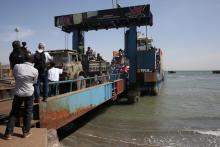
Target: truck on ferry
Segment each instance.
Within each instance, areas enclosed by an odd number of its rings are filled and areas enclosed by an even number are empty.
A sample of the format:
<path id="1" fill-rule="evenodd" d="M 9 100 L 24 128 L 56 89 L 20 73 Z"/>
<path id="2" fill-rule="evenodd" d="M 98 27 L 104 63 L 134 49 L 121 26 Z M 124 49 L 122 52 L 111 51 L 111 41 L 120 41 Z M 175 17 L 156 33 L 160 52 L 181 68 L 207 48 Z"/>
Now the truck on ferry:
<path id="1" fill-rule="evenodd" d="M 51 56 L 53 57 L 53 61 L 55 62 L 57 67 L 63 69 L 63 73 L 60 76 L 60 80 L 67 80 L 76 79 L 79 77 L 79 73 L 82 72 L 84 72 L 86 76 L 93 77 L 96 75 L 99 76 L 108 74 L 109 64 L 108 62 L 104 60 L 100 60 L 95 56 L 91 59 L 85 54 L 81 54 L 77 51 L 75 50 L 61 49 L 59 50 L 52 50 L 48 51 Z"/>

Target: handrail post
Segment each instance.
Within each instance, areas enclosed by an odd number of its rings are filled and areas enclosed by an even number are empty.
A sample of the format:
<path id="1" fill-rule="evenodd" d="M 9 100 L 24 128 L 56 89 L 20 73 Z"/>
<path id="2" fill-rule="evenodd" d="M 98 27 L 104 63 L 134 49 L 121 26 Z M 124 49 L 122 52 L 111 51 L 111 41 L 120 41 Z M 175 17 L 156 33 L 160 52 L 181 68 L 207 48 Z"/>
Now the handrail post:
<path id="1" fill-rule="evenodd" d="M 58 88 L 59 83 L 58 83 L 56 84 L 55 85 L 55 91 L 56 89 L 55 94 L 58 95 L 59 95 Z"/>
<path id="2" fill-rule="evenodd" d="M 72 90 L 72 82 L 70 82 L 70 93 Z"/>

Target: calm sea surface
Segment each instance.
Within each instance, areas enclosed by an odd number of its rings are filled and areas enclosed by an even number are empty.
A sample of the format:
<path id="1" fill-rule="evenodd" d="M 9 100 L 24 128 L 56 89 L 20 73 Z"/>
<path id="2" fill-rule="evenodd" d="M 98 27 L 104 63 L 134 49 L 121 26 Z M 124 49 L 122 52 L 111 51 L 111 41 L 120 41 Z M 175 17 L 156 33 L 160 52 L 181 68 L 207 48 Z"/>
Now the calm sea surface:
<path id="1" fill-rule="evenodd" d="M 146 146 L 187 147 L 220 147 L 220 74 L 213 74 L 210 72 L 178 72 L 175 74 L 167 74 L 166 79 L 158 96 L 147 96 L 141 97 L 140 101 L 134 105 L 112 104 L 114 103 L 107 104 L 90 113 L 78 121 L 59 131 L 62 137 L 61 143 L 67 147 L 127 147 Z"/>

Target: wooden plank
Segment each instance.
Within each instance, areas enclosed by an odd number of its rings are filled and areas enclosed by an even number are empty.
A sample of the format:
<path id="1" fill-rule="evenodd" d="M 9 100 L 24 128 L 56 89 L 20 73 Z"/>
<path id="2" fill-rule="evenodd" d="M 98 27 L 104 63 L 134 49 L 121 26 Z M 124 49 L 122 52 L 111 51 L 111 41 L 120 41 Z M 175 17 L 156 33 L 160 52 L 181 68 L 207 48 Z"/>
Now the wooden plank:
<path id="1" fill-rule="evenodd" d="M 8 115 L 10 112 L 12 104 L 12 100 L 6 100 L 8 101 L 4 101 L 0 102 L 0 114 Z"/>

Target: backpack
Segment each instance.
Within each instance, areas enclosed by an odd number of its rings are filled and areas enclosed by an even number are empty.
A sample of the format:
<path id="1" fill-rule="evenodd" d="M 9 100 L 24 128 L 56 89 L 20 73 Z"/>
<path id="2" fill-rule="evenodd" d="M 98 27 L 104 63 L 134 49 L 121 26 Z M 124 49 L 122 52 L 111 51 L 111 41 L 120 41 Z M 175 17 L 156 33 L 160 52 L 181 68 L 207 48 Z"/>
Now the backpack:
<path id="1" fill-rule="evenodd" d="M 47 71 L 46 57 L 44 53 L 44 52 L 39 53 L 37 50 L 34 56 L 34 61 L 35 65 L 34 66 L 37 70 L 38 68 L 38 72 L 40 73 L 43 73 Z"/>

